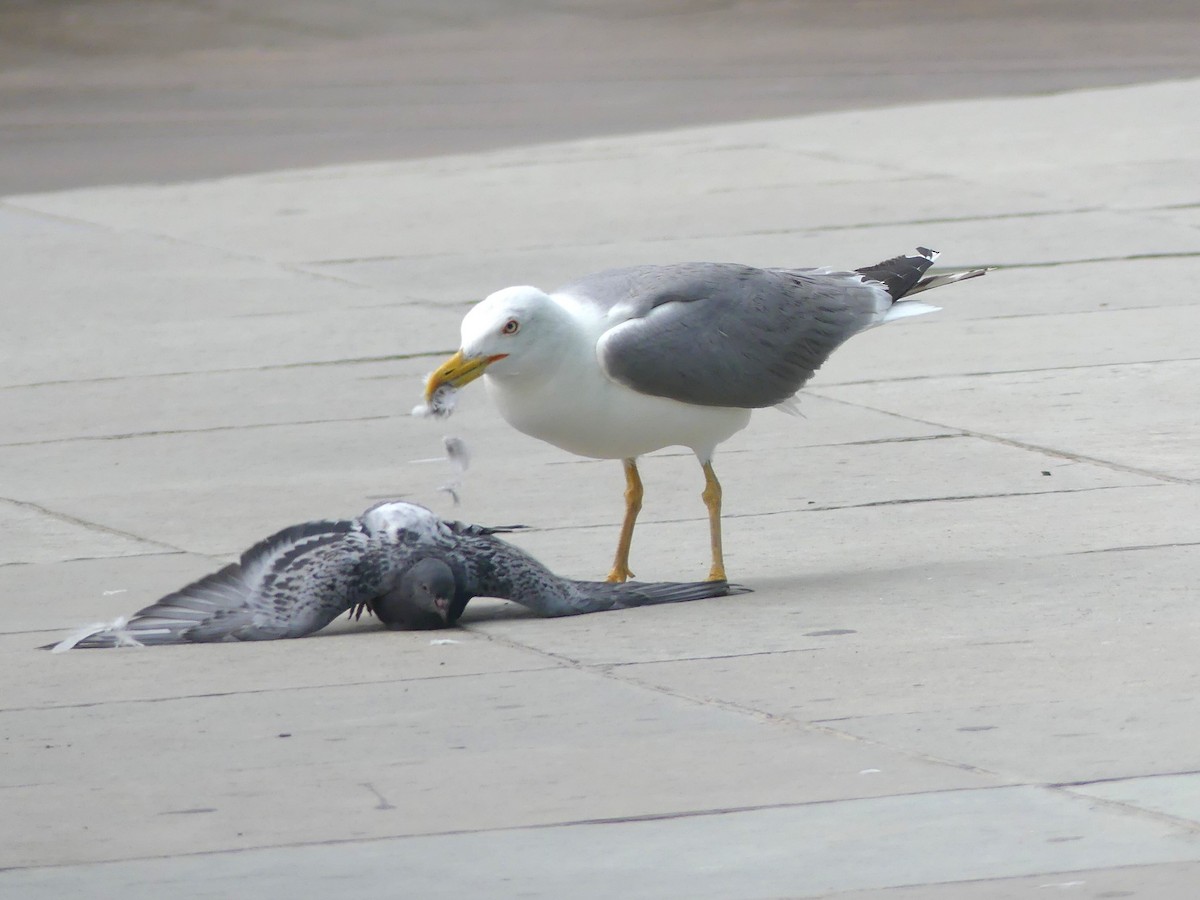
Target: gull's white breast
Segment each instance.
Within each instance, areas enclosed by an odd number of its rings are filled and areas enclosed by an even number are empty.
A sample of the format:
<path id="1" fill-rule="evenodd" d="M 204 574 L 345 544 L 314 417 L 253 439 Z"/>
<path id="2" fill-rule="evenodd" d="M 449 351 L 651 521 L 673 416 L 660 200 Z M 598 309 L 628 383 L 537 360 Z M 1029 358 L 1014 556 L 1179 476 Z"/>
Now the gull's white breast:
<path id="1" fill-rule="evenodd" d="M 576 330 L 563 343 L 556 368 L 533 376 L 505 377 L 499 365 L 485 376 L 485 383 L 502 416 L 516 429 L 578 455 L 599 458 L 633 458 L 668 446 L 687 446 L 703 459 L 709 459 L 715 446 L 746 426 L 751 415 L 748 409 L 692 405 L 635 391 L 609 379 L 598 364 L 596 341 L 610 323 L 576 306 L 570 309 Z"/>

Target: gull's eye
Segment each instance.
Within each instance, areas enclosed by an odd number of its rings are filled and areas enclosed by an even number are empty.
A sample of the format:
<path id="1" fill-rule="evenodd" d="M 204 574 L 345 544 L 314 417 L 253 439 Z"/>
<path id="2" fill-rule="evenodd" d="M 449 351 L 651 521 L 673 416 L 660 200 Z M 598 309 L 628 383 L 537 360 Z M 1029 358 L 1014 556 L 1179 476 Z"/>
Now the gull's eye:
<path id="1" fill-rule="evenodd" d="M 515 319 L 510 319 L 502 326 L 501 333 L 505 335 L 512 335 L 518 333 L 521 324 Z"/>

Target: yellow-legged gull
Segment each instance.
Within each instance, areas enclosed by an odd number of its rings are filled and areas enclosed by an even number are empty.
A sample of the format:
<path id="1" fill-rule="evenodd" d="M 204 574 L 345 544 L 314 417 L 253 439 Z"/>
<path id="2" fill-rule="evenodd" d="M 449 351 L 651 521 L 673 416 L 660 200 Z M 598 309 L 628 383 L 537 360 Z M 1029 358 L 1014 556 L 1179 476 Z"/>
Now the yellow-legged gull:
<path id="1" fill-rule="evenodd" d="M 469 311 L 461 325 L 461 348 L 427 379 L 426 403 L 482 376 L 502 416 L 518 430 L 581 456 L 622 459 L 626 476 L 625 513 L 610 582 L 631 578 L 628 556 L 643 491 L 635 460 L 643 454 L 676 444 L 692 448 L 703 468 L 712 557 L 709 579 L 725 580 L 720 521 L 721 489 L 711 463 L 716 446 L 747 425 L 752 409 L 773 406 L 788 408 L 797 392 L 837 347 L 859 331 L 938 308 L 908 298 L 925 290 L 984 274 L 984 268 L 926 277 L 938 253 L 922 249 L 850 272 L 819 268 L 764 268 L 705 262 L 615 269 L 586 276 L 549 294 L 526 285 L 496 291 Z"/>

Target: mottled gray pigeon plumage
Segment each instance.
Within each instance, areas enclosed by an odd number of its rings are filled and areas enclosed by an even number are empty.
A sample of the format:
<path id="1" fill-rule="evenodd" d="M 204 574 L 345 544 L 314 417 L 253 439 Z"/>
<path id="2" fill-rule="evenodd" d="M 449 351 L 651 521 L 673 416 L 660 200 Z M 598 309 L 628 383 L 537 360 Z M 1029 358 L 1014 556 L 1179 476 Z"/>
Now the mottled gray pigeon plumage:
<path id="1" fill-rule="evenodd" d="M 129 618 L 50 646 L 61 649 L 242 640 L 269 640 L 300 637 L 320 630 L 344 612 L 374 612 L 390 627 L 427 628 L 454 624 L 473 596 L 488 596 L 512 600 L 543 616 L 565 616 L 658 603 L 689 601 L 744 591 L 720 582 L 619 585 L 574 581 L 556 576 L 530 556 L 495 536 L 518 526 L 495 528 L 444 520 L 423 507 L 399 500 L 376 504 L 356 519 L 309 522 L 285 529 L 246 550 L 239 561 L 166 596 Z"/>

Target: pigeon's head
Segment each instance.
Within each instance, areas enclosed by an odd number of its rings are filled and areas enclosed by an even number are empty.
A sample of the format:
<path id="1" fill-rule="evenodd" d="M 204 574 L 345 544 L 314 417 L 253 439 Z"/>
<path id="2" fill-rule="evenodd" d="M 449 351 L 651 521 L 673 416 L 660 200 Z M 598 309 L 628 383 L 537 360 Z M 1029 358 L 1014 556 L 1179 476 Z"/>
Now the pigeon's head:
<path id="1" fill-rule="evenodd" d="M 528 285 L 507 288 L 492 294 L 469 311 L 461 323 L 461 348 L 431 375 L 426 384 L 426 403 L 430 402 L 439 387 L 461 388 L 487 372 L 498 378 L 517 377 L 528 375 L 549 374 L 554 368 L 570 326 L 567 312 L 543 291 Z"/>
<path id="2" fill-rule="evenodd" d="M 388 628 L 403 630 L 424 630 L 441 628 L 453 625 L 452 610 L 457 592 L 453 571 L 443 560 L 431 558 L 423 558 L 410 567 L 400 576 L 394 589 L 373 604 L 375 614 Z"/>

